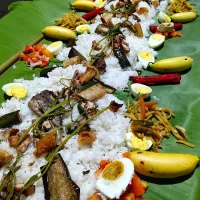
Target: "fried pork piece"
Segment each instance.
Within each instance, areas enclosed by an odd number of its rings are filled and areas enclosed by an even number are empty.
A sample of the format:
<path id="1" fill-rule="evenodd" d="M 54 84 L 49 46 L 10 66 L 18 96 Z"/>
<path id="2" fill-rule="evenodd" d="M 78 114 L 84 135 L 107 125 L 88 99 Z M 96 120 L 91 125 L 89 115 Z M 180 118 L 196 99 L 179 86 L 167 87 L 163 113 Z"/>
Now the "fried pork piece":
<path id="1" fill-rule="evenodd" d="M 16 148 L 18 152 L 23 153 L 27 150 L 28 147 L 31 142 L 31 138 L 29 134 L 28 134 L 25 140 L 23 140 L 17 148 Z"/>
<path id="2" fill-rule="evenodd" d="M 71 58 L 70 58 L 66 60 L 64 60 L 63 65 L 64 63 L 64 68 L 66 68 L 70 66 L 71 65 L 80 64 L 83 60 L 80 56 L 76 56 Z"/>
<path id="3" fill-rule="evenodd" d="M 97 100 L 103 97 L 104 95 L 105 97 L 106 91 L 101 85 L 97 84 L 96 84 L 79 93 L 79 97 L 80 96 L 85 99 L 92 102 Z"/>
<path id="4" fill-rule="evenodd" d="M 3 150 L 0 150 L 0 168 L 5 165 L 11 160 L 12 160 L 13 156 L 13 155 Z"/>
<path id="5" fill-rule="evenodd" d="M 52 150 L 56 147 L 56 138 L 55 134 L 49 134 L 45 136 L 37 141 L 36 142 L 36 149 L 35 153 L 34 153 L 36 157 L 40 157 L 43 154 L 48 152 Z"/>

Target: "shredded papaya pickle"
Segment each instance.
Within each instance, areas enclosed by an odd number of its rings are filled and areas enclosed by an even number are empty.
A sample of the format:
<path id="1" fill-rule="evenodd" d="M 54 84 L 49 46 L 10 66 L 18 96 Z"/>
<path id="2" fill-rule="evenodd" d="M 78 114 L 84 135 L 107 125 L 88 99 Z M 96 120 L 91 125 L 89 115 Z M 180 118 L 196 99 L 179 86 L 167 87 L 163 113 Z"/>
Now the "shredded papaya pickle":
<path id="1" fill-rule="evenodd" d="M 171 15 L 178 13 L 185 12 L 193 12 L 197 14 L 198 16 L 198 13 L 194 5 L 192 5 L 189 1 L 185 0 L 175 0 L 171 1 L 171 2 L 168 8 L 167 9 L 167 13 Z"/>
<path id="2" fill-rule="evenodd" d="M 185 134 L 185 129 L 179 126 L 177 126 L 173 127 L 169 121 L 170 119 L 175 117 L 175 114 L 168 108 L 161 108 L 157 106 L 158 102 L 144 102 L 142 98 L 141 100 L 141 95 L 138 101 L 134 101 L 132 105 L 128 107 L 127 111 L 124 115 L 127 117 L 131 119 L 131 130 L 135 135 L 141 139 L 145 136 L 146 136 L 150 137 L 153 143 L 153 150 L 156 151 L 161 147 L 162 140 L 165 138 L 169 138 L 171 134 L 175 137 L 177 141 L 175 142 L 182 144 L 183 144 L 189 147 L 194 148 L 194 145 L 188 142 L 186 137 Z"/>

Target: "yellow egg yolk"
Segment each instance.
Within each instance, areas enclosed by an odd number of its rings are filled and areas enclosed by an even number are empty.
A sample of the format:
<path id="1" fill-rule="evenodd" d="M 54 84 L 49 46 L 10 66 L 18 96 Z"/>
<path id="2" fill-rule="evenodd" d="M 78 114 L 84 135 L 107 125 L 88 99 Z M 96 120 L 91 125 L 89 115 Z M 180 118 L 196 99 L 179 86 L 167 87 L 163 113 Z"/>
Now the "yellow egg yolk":
<path id="1" fill-rule="evenodd" d="M 144 139 L 140 139 L 134 135 L 131 137 L 131 144 L 134 149 L 145 150 L 149 148 L 149 145 L 147 139 L 143 138 Z"/>
<path id="2" fill-rule="evenodd" d="M 101 0 L 97 1 L 98 6 L 99 5 L 102 5 L 106 3 L 104 2 L 106 1 Z"/>
<path id="3" fill-rule="evenodd" d="M 112 162 L 106 166 L 104 170 L 103 169 L 102 177 L 107 180 L 113 181 L 117 179 L 123 174 L 124 170 L 124 166 L 122 162 L 120 161 L 116 161 Z"/>
<path id="4" fill-rule="evenodd" d="M 55 47 L 59 45 L 61 43 L 59 42 L 52 42 L 54 43 L 50 44 L 50 47 Z"/>
<path id="5" fill-rule="evenodd" d="M 135 88 L 136 92 L 141 94 L 145 94 L 150 92 L 150 89 L 147 87 L 142 87 L 140 86 Z"/>
<path id="6" fill-rule="evenodd" d="M 162 40 L 166 37 L 164 36 L 159 34 L 155 34 L 151 37 L 155 40 Z"/>
<path id="7" fill-rule="evenodd" d="M 86 25 L 82 25 L 81 27 L 80 25 L 78 32 L 83 33 L 85 31 L 89 32 L 89 27 Z"/>
<path id="8" fill-rule="evenodd" d="M 149 61 L 151 61 L 153 57 L 152 54 L 146 51 L 143 51 L 139 53 L 139 56 L 143 59 Z"/>
<path id="9" fill-rule="evenodd" d="M 12 96 L 17 98 L 21 98 L 19 99 L 26 97 L 28 92 L 27 89 L 21 86 L 12 86 L 10 92 L 11 93 L 7 95 Z"/>

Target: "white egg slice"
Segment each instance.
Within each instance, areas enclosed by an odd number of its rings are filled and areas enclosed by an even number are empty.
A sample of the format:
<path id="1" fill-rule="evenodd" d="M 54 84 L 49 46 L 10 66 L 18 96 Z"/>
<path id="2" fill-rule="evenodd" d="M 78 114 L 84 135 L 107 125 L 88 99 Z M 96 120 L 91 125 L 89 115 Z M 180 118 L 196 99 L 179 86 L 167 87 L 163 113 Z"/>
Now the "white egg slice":
<path id="1" fill-rule="evenodd" d="M 139 62 L 141 63 L 144 69 L 148 69 L 147 68 L 149 64 L 150 63 L 154 63 L 155 62 L 155 58 L 153 54 L 147 51 L 141 51 L 138 55 Z"/>
<path id="2" fill-rule="evenodd" d="M 56 41 L 58 42 L 54 42 L 49 45 L 48 44 L 47 50 L 49 50 L 53 55 L 57 55 L 62 51 L 63 47 L 63 42 L 61 41 Z"/>
<path id="3" fill-rule="evenodd" d="M 165 40 L 165 36 L 164 36 L 160 34 L 152 34 L 149 39 L 148 42 L 149 47 L 154 48 L 160 47 L 164 42 Z"/>
<path id="4" fill-rule="evenodd" d="M 96 0 L 95 2 L 98 6 L 100 8 L 105 6 L 106 4 L 106 0 Z"/>
<path id="5" fill-rule="evenodd" d="M 27 96 L 28 92 L 28 91 L 24 85 L 20 83 L 7 83 L 9 84 L 5 84 L 2 88 L 2 89 L 6 95 L 16 97 L 14 98 L 22 99 Z"/>
<path id="6" fill-rule="evenodd" d="M 151 148 L 152 144 L 153 144 L 151 140 L 144 136 L 143 139 L 141 139 L 134 135 L 131 131 L 130 129 L 128 132 L 127 130 L 126 137 L 126 142 L 128 147 L 132 150 L 147 150 Z"/>
<path id="7" fill-rule="evenodd" d="M 121 195 L 126 189 L 132 178 L 134 174 L 134 166 L 131 160 L 127 158 L 123 158 L 118 160 L 117 160 L 110 163 L 106 166 L 102 173 L 100 177 L 97 181 L 96 183 L 97 189 L 109 198 L 112 199 L 117 198 L 118 200 Z"/>
<path id="8" fill-rule="evenodd" d="M 158 17 L 158 21 L 161 23 L 166 22 L 168 22 L 166 23 L 171 22 L 171 18 L 165 13 L 161 11 L 160 13 L 159 11 Z"/>
<path id="9" fill-rule="evenodd" d="M 82 34 L 85 32 L 89 33 L 90 31 L 90 25 L 86 24 L 82 24 L 84 25 L 80 25 L 76 27 L 76 29 L 77 33 Z"/>
<path id="10" fill-rule="evenodd" d="M 143 96 L 144 99 L 148 98 L 150 95 L 152 91 L 153 90 L 149 87 L 143 84 L 135 83 L 134 82 L 131 86 L 131 92 L 134 97 L 135 97 L 139 94 Z"/>

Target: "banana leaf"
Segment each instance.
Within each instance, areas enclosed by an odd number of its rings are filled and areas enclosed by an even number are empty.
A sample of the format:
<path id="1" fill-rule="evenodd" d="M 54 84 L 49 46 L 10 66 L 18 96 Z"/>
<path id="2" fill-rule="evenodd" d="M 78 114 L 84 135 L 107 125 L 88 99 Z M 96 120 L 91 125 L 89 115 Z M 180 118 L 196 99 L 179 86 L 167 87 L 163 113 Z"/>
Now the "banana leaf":
<path id="1" fill-rule="evenodd" d="M 165 42 L 164 47 L 159 52 L 158 59 L 162 59 L 172 57 L 185 55 L 190 56 L 194 59 L 193 65 L 190 71 L 182 75 L 182 79 L 179 85 L 152 86 L 153 91 L 151 97 L 156 96 L 159 100 L 159 106 L 170 108 L 177 116 L 170 122 L 174 125 L 179 125 L 184 127 L 187 131 L 188 141 L 195 145 L 194 149 L 188 147 L 180 144 L 176 144 L 175 140 L 172 136 L 170 139 L 165 139 L 162 145 L 163 149 L 162 152 L 166 152 L 187 153 L 196 155 L 200 155 L 200 98 L 200 81 L 199 77 L 200 71 L 200 49 L 200 40 L 198 40 L 200 29 L 200 19 L 198 18 L 191 23 L 185 24 L 182 31 L 184 37 L 170 39 Z M 0 21 L 0 65 L 14 54 L 21 50 L 25 45 L 29 43 L 40 35 L 40 31 L 46 26 L 54 23 L 56 18 L 57 18 L 69 11 L 69 4 L 68 0 L 35 0 L 31 2 L 19 2 L 10 6 L 10 13 L 2 19 Z M 150 183 L 145 197 L 149 197 L 153 200 L 200 200 L 200 170 L 198 166 L 194 173 L 180 178 L 167 180 L 156 179 L 145 177 L 141 177 Z M 11 67 L 0 76 L 0 88 L 6 83 L 11 82 L 16 78 L 33 79 L 33 74 L 39 76 L 40 69 L 31 70 L 22 62 L 16 62 L 16 68 Z M 121 91 L 117 91 L 116 96 L 122 100 L 126 99 L 127 94 Z M 198 11 L 200 11 L 200 2 L 196 0 L 191 1 L 197 5 Z M 2 90 L 0 93 L 0 103 L 5 101 Z M 143 75 L 148 75 L 154 73 L 148 72 L 144 72 Z"/>

